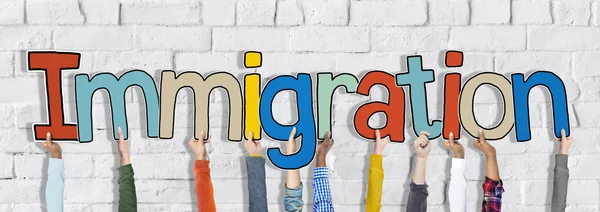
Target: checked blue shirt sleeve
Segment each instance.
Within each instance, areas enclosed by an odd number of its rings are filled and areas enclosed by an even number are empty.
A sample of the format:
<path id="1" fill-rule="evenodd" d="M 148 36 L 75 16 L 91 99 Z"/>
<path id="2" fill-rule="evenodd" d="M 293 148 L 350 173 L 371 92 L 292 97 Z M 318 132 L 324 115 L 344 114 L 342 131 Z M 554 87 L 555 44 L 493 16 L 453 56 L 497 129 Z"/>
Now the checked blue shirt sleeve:
<path id="1" fill-rule="evenodd" d="M 328 167 L 318 167 L 314 169 L 313 184 L 312 183 L 313 189 L 314 198 L 313 205 L 313 212 L 334 212 L 334 208 L 332 202 L 330 188 L 328 178 Z"/>

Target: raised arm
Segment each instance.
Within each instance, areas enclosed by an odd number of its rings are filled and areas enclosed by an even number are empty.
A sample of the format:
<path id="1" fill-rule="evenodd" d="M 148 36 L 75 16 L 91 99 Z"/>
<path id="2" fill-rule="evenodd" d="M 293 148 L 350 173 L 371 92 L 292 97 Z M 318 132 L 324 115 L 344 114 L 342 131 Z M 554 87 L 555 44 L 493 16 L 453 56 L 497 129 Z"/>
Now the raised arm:
<path id="1" fill-rule="evenodd" d="M 331 148 L 334 143 L 333 139 L 331 139 L 331 132 L 328 132 L 324 140 L 318 145 L 317 150 L 317 162 L 316 166 L 314 170 L 313 183 L 313 194 L 314 198 L 313 203 L 313 212 L 333 212 L 334 208 L 332 202 L 330 187 L 328 179 L 328 170 L 326 162 L 326 156 L 328 152 Z"/>
<path id="2" fill-rule="evenodd" d="M 450 139 L 445 141 L 445 147 L 449 149 L 453 154 L 451 169 L 451 177 L 448 190 L 448 199 L 450 207 L 451 212 L 466 212 L 466 199 L 467 177 L 467 167 L 466 162 L 464 158 L 464 148 L 459 142 L 454 140 L 453 133 L 450 133 Z"/>
<path id="3" fill-rule="evenodd" d="M 202 140 L 198 140 L 193 137 L 189 140 L 189 145 L 192 150 L 194 154 L 196 159 L 194 164 L 195 184 L 198 211 L 215 212 L 216 210 L 213 187 L 210 172 L 209 161 L 207 158 L 206 143 L 210 143 L 211 140 L 204 141 L 204 132 L 201 131 L 199 137 Z"/>
<path id="4" fill-rule="evenodd" d="M 62 150 L 59 144 L 52 142 L 50 133 L 47 133 L 46 138 L 46 142 L 42 143 L 43 148 L 49 152 L 51 156 L 49 159 L 47 172 L 48 174 L 45 194 L 47 210 L 49 212 L 63 212 L 64 188 L 64 163 L 62 159 Z"/>
<path id="5" fill-rule="evenodd" d="M 383 151 L 388 142 L 388 139 L 381 139 L 379 130 L 375 130 L 375 137 L 376 135 L 375 145 L 373 153 L 370 157 L 370 165 L 369 172 L 368 189 L 366 203 L 366 212 L 379 212 L 381 208 L 382 185 L 384 178 L 384 171 L 382 165 L 383 155 Z"/>
<path id="6" fill-rule="evenodd" d="M 502 194 L 504 191 L 502 182 L 500 178 L 496 155 L 496 149 L 486 141 L 485 136 L 483 130 L 480 129 L 479 134 L 479 139 L 475 140 L 473 144 L 475 148 L 485 154 L 486 160 L 486 177 L 485 181 L 483 185 L 484 199 L 482 205 L 482 212 L 497 212 L 501 211 L 502 198 Z"/>
<path id="7" fill-rule="evenodd" d="M 268 207 L 266 197 L 267 194 L 266 189 L 265 161 L 261 154 L 261 148 L 260 141 L 254 141 L 252 132 L 249 132 L 248 140 L 244 142 L 245 147 L 249 155 L 246 159 L 247 170 L 248 174 L 249 212 L 263 212 L 268 211 Z"/>
<path id="8" fill-rule="evenodd" d="M 428 192 L 427 190 L 428 186 L 426 183 L 426 168 L 427 158 L 429 153 L 431 149 L 431 146 L 428 138 L 429 134 L 428 132 L 422 131 L 419 136 L 414 142 L 413 146 L 415 149 L 416 154 L 415 159 L 415 164 L 413 172 L 413 181 L 410 185 L 410 191 L 408 199 L 407 208 L 407 212 L 423 212 L 427 211 L 427 202 Z"/>
<path id="9" fill-rule="evenodd" d="M 286 212 L 301 212 L 303 208 L 304 203 L 302 199 L 302 194 L 303 186 L 300 179 L 300 175 L 299 170 L 287 170 L 287 178 L 285 188 L 284 206 Z M 297 152 L 297 146 L 296 142 L 294 138 L 296 133 L 296 128 L 293 128 L 287 143 L 286 144 L 286 148 L 288 156 Z"/>
<path id="10" fill-rule="evenodd" d="M 118 147 L 120 158 L 120 167 L 118 168 L 119 176 L 118 180 L 119 186 L 119 201 L 118 212 L 124 212 L 137 211 L 137 202 L 136 191 L 134 181 L 134 174 L 133 169 L 130 162 L 129 147 L 128 141 L 123 139 L 123 134 L 120 127 L 118 129 L 119 140 L 118 143 Z"/>
<path id="11" fill-rule="evenodd" d="M 551 208 L 551 212 L 564 212 L 566 209 L 566 203 L 568 184 L 569 177 L 568 160 L 568 152 L 573 140 L 571 137 L 566 137 L 564 128 L 561 131 L 561 138 L 556 139 L 560 142 L 558 152 L 555 157 L 554 179 L 553 184 L 553 190 Z"/>

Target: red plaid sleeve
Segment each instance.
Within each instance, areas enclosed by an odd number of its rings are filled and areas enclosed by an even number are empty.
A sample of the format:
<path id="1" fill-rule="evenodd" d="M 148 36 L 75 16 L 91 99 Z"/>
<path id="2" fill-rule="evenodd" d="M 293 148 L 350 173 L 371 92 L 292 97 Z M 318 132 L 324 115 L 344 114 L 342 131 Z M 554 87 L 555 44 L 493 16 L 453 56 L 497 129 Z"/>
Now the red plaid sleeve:
<path id="1" fill-rule="evenodd" d="M 501 210 L 502 198 L 502 193 L 504 192 L 503 185 L 502 181 L 495 181 L 490 179 L 486 177 L 485 181 L 483 185 L 484 198 L 482 206 L 482 212 L 500 212 Z"/>

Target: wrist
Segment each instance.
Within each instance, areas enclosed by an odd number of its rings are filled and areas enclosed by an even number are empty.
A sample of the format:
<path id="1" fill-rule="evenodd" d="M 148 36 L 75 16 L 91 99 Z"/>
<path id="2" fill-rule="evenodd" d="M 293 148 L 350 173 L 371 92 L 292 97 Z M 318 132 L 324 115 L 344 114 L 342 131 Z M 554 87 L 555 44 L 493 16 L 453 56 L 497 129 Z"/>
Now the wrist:
<path id="1" fill-rule="evenodd" d="M 317 156 L 317 163 L 316 167 L 327 167 L 326 162 L 326 161 L 325 157 L 321 156 Z"/>
<path id="2" fill-rule="evenodd" d="M 454 156 L 455 157 L 453 158 L 464 159 L 464 153 L 455 153 Z"/>
<path id="3" fill-rule="evenodd" d="M 51 153 L 51 158 L 60 159 L 62 159 L 62 154 L 60 153 Z"/>
<path id="4" fill-rule="evenodd" d="M 131 164 L 130 159 L 128 158 L 122 158 L 121 160 L 121 164 L 119 165 L 124 166 L 130 164 Z"/>
<path id="5" fill-rule="evenodd" d="M 206 160 L 206 155 L 195 155 L 197 161 L 198 160 Z"/>
<path id="6" fill-rule="evenodd" d="M 568 150 L 563 150 L 561 148 L 558 152 L 558 154 L 561 154 L 568 155 Z"/>

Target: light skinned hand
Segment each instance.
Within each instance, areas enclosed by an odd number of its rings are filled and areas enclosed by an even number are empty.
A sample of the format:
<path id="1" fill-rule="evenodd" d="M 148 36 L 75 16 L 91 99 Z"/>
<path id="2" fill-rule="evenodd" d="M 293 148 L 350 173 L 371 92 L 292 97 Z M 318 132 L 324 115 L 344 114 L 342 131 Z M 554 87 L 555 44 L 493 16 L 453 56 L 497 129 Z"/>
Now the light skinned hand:
<path id="1" fill-rule="evenodd" d="M 291 132 L 288 140 L 286 143 L 286 150 L 288 155 L 293 154 L 297 152 L 297 144 L 294 137 L 295 137 L 296 132 L 296 128 L 294 127 Z"/>
<path id="2" fill-rule="evenodd" d="M 194 139 L 196 138 L 192 136 L 189 141 L 190 148 L 191 148 L 196 158 L 196 160 L 207 160 L 207 157 L 206 144 L 211 142 L 211 138 L 205 141 L 203 140 L 205 135 L 206 134 L 202 131 L 201 130 L 199 138 L 201 138 L 200 140 Z"/>
<path id="3" fill-rule="evenodd" d="M 43 148 L 47 150 L 51 155 L 51 158 L 61 159 L 62 157 L 62 150 L 59 144 L 58 143 L 54 143 L 51 139 L 51 135 L 49 131 L 46 136 L 46 142 L 42 143 Z"/>
<path id="4" fill-rule="evenodd" d="M 495 156 L 496 154 L 496 149 L 486 141 L 484 133 L 482 129 L 480 129 L 479 132 L 479 139 L 474 140 L 473 146 L 481 152 L 485 154 L 487 156 Z"/>
<path id="5" fill-rule="evenodd" d="M 566 133 L 564 129 L 561 129 L 561 138 L 557 138 L 557 141 L 560 141 L 558 154 L 563 154 L 567 155 L 570 147 L 573 143 L 574 140 L 569 136 L 570 137 L 566 137 Z"/>
<path id="6" fill-rule="evenodd" d="M 261 154 L 261 145 L 260 141 L 254 141 L 253 138 L 253 134 L 250 130 L 248 137 L 248 138 L 244 143 L 244 145 L 247 151 L 250 155 L 257 154 Z"/>
<path id="7" fill-rule="evenodd" d="M 129 140 L 125 140 L 123 136 L 123 133 L 120 127 L 118 129 L 118 134 L 119 138 L 118 143 L 118 149 L 121 159 L 121 166 L 127 165 L 130 164 L 129 146 L 128 141 Z"/>
<path id="8" fill-rule="evenodd" d="M 450 140 L 445 140 L 444 144 L 447 149 L 448 149 L 453 153 L 454 157 L 455 158 L 464 159 L 464 148 L 460 142 L 454 140 L 454 136 L 452 132 L 450 132 L 449 139 Z"/>
<path id="9" fill-rule="evenodd" d="M 387 145 L 389 141 L 388 138 L 382 139 L 381 140 L 380 132 L 381 131 L 377 130 L 375 132 L 375 138 L 376 136 L 375 142 L 375 146 L 373 152 L 373 154 L 382 155 L 386 145 Z"/>
<path id="10" fill-rule="evenodd" d="M 429 133 L 425 131 L 421 131 L 419 137 L 414 140 L 413 146 L 418 157 L 424 158 L 427 157 L 431 149 L 431 147 L 428 137 L 430 135 Z"/>

